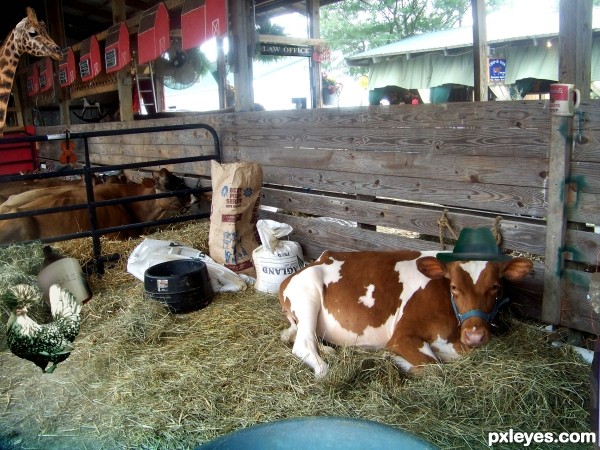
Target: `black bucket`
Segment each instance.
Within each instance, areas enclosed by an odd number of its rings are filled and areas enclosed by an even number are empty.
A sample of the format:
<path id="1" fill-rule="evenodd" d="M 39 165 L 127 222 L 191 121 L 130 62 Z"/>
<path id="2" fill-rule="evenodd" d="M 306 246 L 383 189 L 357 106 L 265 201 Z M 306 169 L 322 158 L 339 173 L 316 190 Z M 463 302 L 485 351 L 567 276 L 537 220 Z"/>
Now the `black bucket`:
<path id="1" fill-rule="evenodd" d="M 204 262 L 195 260 L 174 260 L 158 264 L 147 269 L 144 276 L 145 293 L 153 299 L 165 303 L 173 313 L 185 313 L 195 311 L 206 307 L 212 300 L 213 293 L 206 265 Z"/>

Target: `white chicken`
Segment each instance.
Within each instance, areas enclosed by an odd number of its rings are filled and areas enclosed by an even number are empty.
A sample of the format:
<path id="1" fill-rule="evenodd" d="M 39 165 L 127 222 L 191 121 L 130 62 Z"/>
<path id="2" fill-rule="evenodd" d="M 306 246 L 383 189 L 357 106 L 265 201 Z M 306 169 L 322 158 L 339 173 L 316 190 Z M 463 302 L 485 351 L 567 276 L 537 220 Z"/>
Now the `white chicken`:
<path id="1" fill-rule="evenodd" d="M 29 360 L 38 366 L 46 373 L 52 373 L 55 369 L 57 364 L 67 359 L 73 349 L 73 342 L 79 333 L 81 304 L 71 293 L 56 284 L 51 286 L 49 290 L 49 299 L 53 322 L 45 324 L 38 324 L 27 315 L 29 305 L 39 294 L 35 288 L 29 285 L 21 284 L 10 288 L 8 294 L 12 297 L 16 305 L 25 305 L 21 307 L 13 307 L 7 326 L 7 342 L 12 353 L 21 358 Z"/>

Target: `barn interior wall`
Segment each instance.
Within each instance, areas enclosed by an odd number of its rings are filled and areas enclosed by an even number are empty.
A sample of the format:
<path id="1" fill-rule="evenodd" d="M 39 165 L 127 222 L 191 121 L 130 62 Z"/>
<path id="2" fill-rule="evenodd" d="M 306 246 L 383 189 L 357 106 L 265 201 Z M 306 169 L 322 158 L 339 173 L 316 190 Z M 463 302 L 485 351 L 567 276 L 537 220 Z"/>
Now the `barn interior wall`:
<path id="1" fill-rule="evenodd" d="M 261 217 L 291 224 L 295 230 L 290 238 L 301 243 L 307 258 L 316 258 L 324 249 L 355 250 L 407 247 L 424 250 L 451 249 L 454 238 L 465 227 L 500 227 L 502 248 L 517 255 L 526 254 L 536 260 L 533 277 L 509 287 L 514 307 L 528 317 L 539 318 L 542 304 L 548 189 L 548 156 L 550 141 L 550 115 L 546 102 L 538 101 L 422 105 L 401 105 L 346 108 L 206 114 L 130 123 L 85 124 L 71 127 L 73 131 L 129 126 L 148 126 L 196 122 L 209 124 L 219 132 L 223 162 L 250 161 L 261 163 L 264 173 Z M 600 101 L 583 102 L 573 122 L 571 169 L 564 200 L 569 220 L 564 252 L 565 266 L 560 275 L 564 286 L 561 310 L 561 325 L 596 333 L 600 318 L 597 311 L 600 298 L 594 297 L 594 273 L 599 270 L 600 238 L 593 225 L 600 224 Z M 96 138 L 90 142 L 91 161 L 96 164 L 115 164 L 173 157 L 211 150 L 212 140 L 201 131 L 186 131 L 149 138 L 142 135 Z M 206 163 L 192 163 L 178 171 L 207 180 L 211 172 Z M 40 158 L 57 159 L 61 150 L 57 142 L 47 142 L 40 146 Z M 50 134 L 65 131 L 57 127 L 40 128 L 39 133 Z"/>

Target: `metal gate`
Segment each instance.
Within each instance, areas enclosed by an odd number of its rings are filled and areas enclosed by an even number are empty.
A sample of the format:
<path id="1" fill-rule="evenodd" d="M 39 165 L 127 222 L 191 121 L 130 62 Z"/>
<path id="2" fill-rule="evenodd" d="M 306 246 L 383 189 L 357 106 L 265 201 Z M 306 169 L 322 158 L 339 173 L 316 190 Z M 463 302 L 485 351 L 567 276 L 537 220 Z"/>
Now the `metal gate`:
<path id="1" fill-rule="evenodd" d="M 3 182 L 62 177 L 69 176 L 82 176 L 85 182 L 87 198 L 87 203 L 55 208 L 50 208 L 6 214 L 0 214 L 0 220 L 4 220 L 87 208 L 91 225 L 89 230 L 50 238 L 41 239 L 42 242 L 57 242 L 76 238 L 91 237 L 93 244 L 93 254 L 94 270 L 100 274 L 104 272 L 104 262 L 120 258 L 119 254 L 107 255 L 102 254 L 100 235 L 126 230 L 206 218 L 210 217 L 210 212 L 200 212 L 152 221 L 107 228 L 99 228 L 96 217 L 96 208 L 109 205 L 120 204 L 186 194 L 197 194 L 211 191 L 210 187 L 199 187 L 170 192 L 100 201 L 95 201 L 93 188 L 92 175 L 98 173 L 181 163 L 214 160 L 221 162 L 219 137 L 215 129 L 205 124 L 187 124 L 127 129 L 66 133 L 15 138 L 0 138 L 0 144 L 75 139 L 83 140 L 85 161 L 84 168 L 27 175 L 16 175 L 0 176 L 0 190 Z M 118 135 L 123 135 L 186 130 L 190 129 L 205 129 L 212 135 L 214 143 L 214 154 L 155 160 L 147 162 L 112 165 L 92 166 L 90 161 L 89 146 L 89 138 Z"/>

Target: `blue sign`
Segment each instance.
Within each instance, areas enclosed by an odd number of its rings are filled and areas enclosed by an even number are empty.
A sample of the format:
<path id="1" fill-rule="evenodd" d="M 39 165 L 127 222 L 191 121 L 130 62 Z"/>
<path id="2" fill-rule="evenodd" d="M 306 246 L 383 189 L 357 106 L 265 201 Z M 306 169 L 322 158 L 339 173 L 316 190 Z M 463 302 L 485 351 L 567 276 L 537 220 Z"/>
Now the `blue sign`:
<path id="1" fill-rule="evenodd" d="M 489 59 L 489 81 L 505 81 L 506 59 Z"/>

